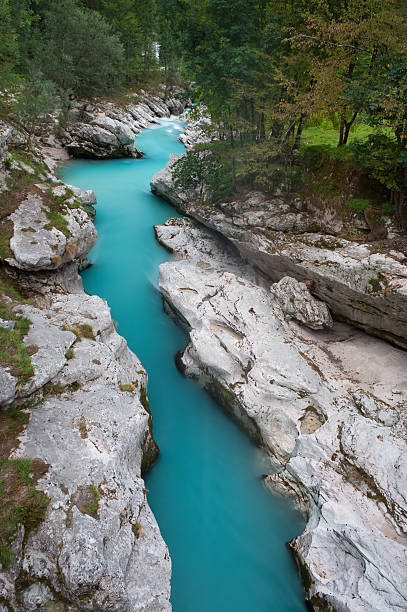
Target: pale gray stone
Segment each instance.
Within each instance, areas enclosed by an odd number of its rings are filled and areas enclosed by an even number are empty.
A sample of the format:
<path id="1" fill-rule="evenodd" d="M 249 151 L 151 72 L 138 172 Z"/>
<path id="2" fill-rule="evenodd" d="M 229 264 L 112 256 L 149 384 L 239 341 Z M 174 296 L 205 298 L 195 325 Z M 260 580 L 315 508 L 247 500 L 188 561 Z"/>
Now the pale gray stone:
<path id="1" fill-rule="evenodd" d="M 135 148 L 134 139 L 139 130 L 148 126 L 153 123 L 158 123 L 158 117 L 170 117 L 171 109 L 183 110 L 184 106 L 181 102 L 175 103 L 173 99 L 170 103 L 157 96 L 142 94 L 137 99 L 137 103 L 132 102 L 120 108 L 111 103 L 99 103 L 97 107 L 76 108 L 71 113 L 71 121 L 67 124 L 64 142 L 70 154 L 77 157 L 87 157 L 99 159 L 106 158 L 133 157 L 141 157 L 142 153 Z"/>
<path id="2" fill-rule="evenodd" d="M 140 402 L 140 391 L 147 383 L 146 374 L 139 360 L 128 348 L 124 339 L 117 334 L 107 304 L 101 298 L 80 293 L 57 292 L 44 290 L 44 307 L 23 306 L 23 314 L 31 319 L 30 330 L 25 339 L 26 344 L 37 343 L 38 351 L 31 357 L 35 370 L 34 378 L 20 393 L 31 394 L 49 381 L 55 386 L 41 403 L 32 410 L 29 423 L 13 456 L 36 457 L 50 466 L 38 485 L 51 499 L 45 521 L 36 532 L 30 534 L 24 548 L 17 555 L 20 565 L 31 577 L 49 585 L 76 609 L 92 610 L 96 607 L 111 610 L 169 611 L 170 579 L 171 564 L 167 548 L 148 505 L 141 470 L 142 464 L 150 464 L 157 452 L 150 429 L 150 416 Z M 97 517 L 87 515 L 79 496 L 88 494 L 92 485 L 99 495 Z M 21 610 L 44 609 L 32 607 L 43 594 L 34 589 L 23 594 Z M 7 581 L 6 601 L 14 606 L 14 582 L 20 570 L 11 576 L 9 572 L 0 573 Z M 80 328 L 84 323 L 92 327 L 94 338 L 78 338 L 65 328 Z M 136 523 L 142 526 L 137 538 L 132 528 Z M 130 385 L 134 391 L 121 391 L 121 385 Z M 65 354 L 68 347 L 74 349 L 68 360 Z M 59 283 L 64 281 L 61 272 L 55 279 Z M 49 272 L 48 286 L 52 286 L 52 276 Z"/>
<path id="3" fill-rule="evenodd" d="M 282 278 L 279 282 L 272 285 L 270 289 L 273 296 L 280 305 L 283 311 L 286 315 L 295 319 L 312 329 L 317 329 L 331 328 L 333 324 L 332 318 L 329 312 L 327 305 L 323 302 L 314 298 L 309 291 L 305 284 L 300 282 L 293 278 L 287 276 Z"/>
<path id="4" fill-rule="evenodd" d="M 179 212 L 186 213 L 208 227 L 221 233 L 238 249 L 242 258 L 252 264 L 276 283 L 287 275 L 301 281 L 309 280 L 314 282 L 313 294 L 328 305 L 333 315 L 397 344 L 407 348 L 407 264 L 383 253 L 372 253 L 369 245 L 363 245 L 314 232 L 315 220 L 312 213 L 299 211 L 287 201 L 277 198 L 267 199 L 264 195 L 255 193 L 237 201 L 214 206 L 198 204 L 197 193 L 180 193 L 175 187 L 172 180 L 171 167 L 180 156 L 171 156 L 166 168 L 155 174 L 150 184 L 152 191 L 172 203 Z"/>
<path id="5" fill-rule="evenodd" d="M 406 393 L 400 392 L 398 403 L 380 400 L 362 391 L 346 392 L 354 386 L 352 378 L 357 372 L 347 371 L 349 378 L 336 385 L 335 372 L 327 351 L 324 362 L 316 361 L 311 335 L 304 339 L 300 326 L 286 323 L 283 311 L 267 292 L 246 276 L 247 267 L 229 253 L 219 257 L 223 245 L 214 236 L 188 221 L 174 219 L 155 229 L 159 240 L 174 252 L 175 260 L 160 266 L 160 286 L 168 312 L 177 319 L 189 333 L 190 342 L 178 362 L 185 374 L 199 380 L 241 423 L 269 453 L 279 473 L 266 477 L 266 484 L 275 491 L 292 495 L 308 519 L 305 532 L 290 543 L 306 577 L 307 597 L 315 610 L 395 612 L 407 608 L 407 527 L 406 523 L 407 499 L 407 448 L 404 423 L 407 408 Z M 379 353 L 382 349 L 380 340 L 375 340 Z"/>
<path id="6" fill-rule="evenodd" d="M 34 583 L 27 589 L 22 593 L 21 597 L 24 608 L 27 612 L 44 611 L 46 606 L 47 602 L 54 600 L 51 590 L 45 585 L 41 583 Z"/>
<path id="7" fill-rule="evenodd" d="M 11 375 L 8 371 L 1 367 L 0 368 L 0 407 L 5 406 L 12 402 L 15 398 L 16 393 L 17 379 Z"/>
<path id="8" fill-rule="evenodd" d="M 14 224 L 14 233 L 10 241 L 10 248 L 14 256 L 5 260 L 11 265 L 24 270 L 56 269 L 71 261 L 79 261 L 86 256 L 90 249 L 95 245 L 97 238 L 97 232 L 87 213 L 81 208 L 71 209 L 66 205 L 63 215 L 67 221 L 67 227 L 70 233 L 68 237 L 61 231 L 53 226 L 49 227 L 50 222 L 46 214 L 47 206 L 42 197 L 39 193 L 30 193 L 9 218 Z"/>

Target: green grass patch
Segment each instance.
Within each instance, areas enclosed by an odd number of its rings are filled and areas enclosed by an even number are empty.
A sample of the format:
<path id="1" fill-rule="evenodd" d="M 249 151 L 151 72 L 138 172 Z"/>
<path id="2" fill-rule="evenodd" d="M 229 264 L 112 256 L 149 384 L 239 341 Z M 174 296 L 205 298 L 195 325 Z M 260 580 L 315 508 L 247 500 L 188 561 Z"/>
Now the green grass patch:
<path id="1" fill-rule="evenodd" d="M 92 326 L 89 324 L 85 323 L 78 326 L 79 332 L 81 337 L 84 338 L 95 340 L 95 335 Z"/>
<path id="2" fill-rule="evenodd" d="M 76 325 L 75 327 L 69 327 L 65 326 L 63 330 L 74 333 L 78 340 L 85 338 L 89 339 L 96 340 L 93 328 L 90 324 L 85 323 L 85 324 Z"/>
<path id="3" fill-rule="evenodd" d="M 8 457 L 13 449 L 18 446 L 18 438 L 29 421 L 30 415 L 25 409 L 33 405 L 28 403 L 6 409 L 0 410 L 0 457 Z"/>
<path id="4" fill-rule="evenodd" d="M 65 355 L 66 359 L 70 360 L 74 358 L 75 354 L 75 352 L 73 348 L 69 348 L 65 353 Z"/>
<path id="5" fill-rule="evenodd" d="M 90 494 L 94 498 L 89 503 L 85 505 L 85 512 L 94 517 L 94 518 L 98 518 L 98 513 L 100 496 L 100 492 L 96 486 L 92 484 L 88 486 L 88 490 Z"/>
<path id="6" fill-rule="evenodd" d="M 51 231 L 54 227 L 60 231 L 68 238 L 72 235 L 71 234 L 68 228 L 68 221 L 61 212 L 52 207 L 44 210 L 46 216 L 49 221 L 43 228 Z"/>
<path id="7" fill-rule="evenodd" d="M 12 238 L 14 231 L 14 227 L 12 221 L 3 221 L 0 225 L 0 258 L 4 260 L 13 256 L 10 247 L 10 239 Z"/>
<path id="8" fill-rule="evenodd" d="M 126 392 L 133 392 L 133 385 L 131 384 L 120 384 L 119 387 L 121 391 Z"/>
<path id="9" fill-rule="evenodd" d="M 14 151 L 10 157 L 11 161 L 23 162 L 33 168 L 34 174 L 29 173 L 22 169 L 12 170 L 7 178 L 7 190 L 2 195 L 0 207 L 0 222 L 12 214 L 30 193 L 38 195 L 44 203 L 43 211 L 49 221 L 44 228 L 50 230 L 54 227 L 60 231 L 68 238 L 71 236 L 67 219 L 64 215 L 68 210 L 68 208 L 77 208 L 81 205 L 76 201 L 70 203 L 65 201 L 73 196 L 72 191 L 68 188 L 62 196 L 55 196 L 50 187 L 45 194 L 34 186 L 41 179 L 40 176 L 48 174 L 46 168 L 34 161 L 28 153 Z M 0 256 L 4 259 L 9 256 L 8 247 L 8 242 L 12 234 L 10 227 L 6 227 L 5 231 L 0 225 Z"/>
<path id="10" fill-rule="evenodd" d="M 49 502 L 48 498 L 43 492 L 36 489 L 35 485 L 39 478 L 44 475 L 48 468 L 46 464 L 37 459 L 33 460 L 29 458 L 21 458 L 17 459 L 0 459 L 0 562 L 5 569 L 13 562 L 13 555 L 11 545 L 14 538 L 17 533 L 19 524 L 25 525 L 25 539 L 31 531 L 37 529 L 45 517 Z"/>
<path id="11" fill-rule="evenodd" d="M 136 539 L 138 539 L 142 532 L 142 526 L 140 522 L 138 520 L 136 523 L 132 525 L 132 530 L 134 535 Z"/>
<path id="12" fill-rule="evenodd" d="M 360 216 L 363 216 L 364 212 L 372 203 L 368 199 L 358 198 L 350 198 L 348 201 L 348 208 L 352 211 L 356 213 Z"/>
<path id="13" fill-rule="evenodd" d="M 100 488 L 93 484 L 86 486 L 82 485 L 78 487 L 76 491 L 72 497 L 72 503 L 77 506 L 82 513 L 90 515 L 94 518 L 98 519 L 99 503 L 101 495 L 101 491 Z"/>
<path id="14" fill-rule="evenodd" d="M 301 144 L 302 147 L 315 146 L 324 146 L 336 148 L 339 141 L 339 118 L 337 127 L 331 120 L 319 120 L 316 118 L 317 125 L 313 125 L 305 127 L 302 133 Z M 391 129 L 385 126 L 382 126 L 378 128 L 370 126 L 362 121 L 356 121 L 350 131 L 348 139 L 348 144 L 353 142 L 366 140 L 372 134 L 382 133 L 391 137 L 393 133 Z M 346 148 L 346 146 L 340 148 Z"/>
<path id="15" fill-rule="evenodd" d="M 12 309 L 13 303 L 6 301 L 0 292 L 0 318 L 14 322 L 14 329 L 0 327 L 0 364 L 10 372 L 13 376 L 17 378 L 20 386 L 25 385 L 34 374 L 34 369 L 31 362 L 31 356 L 39 349 L 35 345 L 25 346 L 24 339 L 30 329 L 31 321 Z"/>

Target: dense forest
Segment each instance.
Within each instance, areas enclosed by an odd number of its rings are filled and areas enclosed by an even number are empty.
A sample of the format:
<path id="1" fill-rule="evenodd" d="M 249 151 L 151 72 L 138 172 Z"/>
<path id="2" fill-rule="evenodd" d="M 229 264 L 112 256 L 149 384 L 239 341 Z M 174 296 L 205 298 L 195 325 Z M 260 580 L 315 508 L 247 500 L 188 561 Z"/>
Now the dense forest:
<path id="1" fill-rule="evenodd" d="M 120 96 L 125 91 L 188 83 L 188 94 L 200 109 L 204 105 L 211 117 L 214 142 L 189 153 L 178 173 L 178 180 L 186 186 L 204 180 L 211 199 L 226 198 L 244 188 L 270 190 L 277 177 L 292 192 L 304 181 L 303 164 L 316 170 L 322 165 L 359 164 L 381 187 L 373 204 L 393 212 L 400 222 L 406 225 L 407 163 L 407 17 L 403 0 L 82 0 L 0 0 L 0 52 L 1 86 L 8 93 L 13 90 L 13 112 L 25 122 L 38 121 L 48 112 L 67 107 L 71 97 Z M 369 206 L 370 199 L 354 198 L 353 207 L 360 213 Z M 3 97 L 3 113 L 10 110 L 10 96 Z"/>

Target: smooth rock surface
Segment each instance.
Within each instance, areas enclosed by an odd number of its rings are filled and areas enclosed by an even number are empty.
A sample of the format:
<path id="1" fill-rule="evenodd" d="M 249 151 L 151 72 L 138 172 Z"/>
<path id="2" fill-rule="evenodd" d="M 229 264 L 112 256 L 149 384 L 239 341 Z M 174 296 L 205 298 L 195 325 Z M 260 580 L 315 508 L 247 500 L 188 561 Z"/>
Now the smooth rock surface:
<path id="1" fill-rule="evenodd" d="M 195 193 L 178 193 L 172 181 L 171 167 L 179 157 L 172 156 L 166 168 L 156 174 L 151 181 L 151 190 L 174 205 L 179 212 L 186 213 L 207 226 L 221 233 L 236 246 L 243 258 L 276 282 L 287 275 L 301 281 L 310 280 L 314 282 L 313 292 L 316 297 L 327 303 L 334 316 L 358 326 L 373 334 L 380 336 L 402 347 L 407 348 L 407 265 L 390 254 L 372 253 L 368 245 L 362 245 L 313 232 L 314 220 L 311 214 L 297 209 L 280 198 L 267 199 L 261 194 L 251 193 L 242 201 L 220 204 L 216 208 L 207 204 L 200 206 L 194 203 L 198 200 Z"/>
<path id="2" fill-rule="evenodd" d="M 73 263 L 70 272 L 45 273 L 35 287 L 42 288 L 41 309 L 28 305 L 21 308 L 32 324 L 24 343 L 38 345 L 38 350 L 31 359 L 36 373 L 27 385 L 15 392 L 15 398 L 29 396 L 36 390 L 40 397 L 48 382 L 44 401 L 31 412 L 30 421 L 13 456 L 39 458 L 50 466 L 38 485 L 51 499 L 45 520 L 36 533 L 32 532 L 25 543 L 20 545 L 16 559 L 9 570 L 0 572 L 1 594 L 13 610 L 44 609 L 45 601 L 53 598 L 72 609 L 90 610 L 94 609 L 156 611 L 170 610 L 170 558 L 146 499 L 142 471 L 151 464 L 158 452 L 151 436 L 151 417 L 140 401 L 141 390 L 146 388 L 147 376 L 140 362 L 116 331 L 106 303 L 99 297 L 85 295 Z M 15 580 L 23 569 L 34 583 L 21 595 L 23 604 L 16 604 Z M 86 508 L 91 485 L 98 491 L 97 516 L 88 514 Z M 65 278 L 69 280 L 66 292 L 61 290 Z M 83 325 L 87 326 L 86 337 L 80 334 Z M 3 400 L 3 406 L 11 400 L 9 393 Z M 65 354 L 69 347 L 74 354 Z"/>
<path id="3" fill-rule="evenodd" d="M 63 143 L 70 154 L 75 157 L 93 158 L 98 159 L 128 157 L 141 157 L 142 153 L 135 148 L 134 139 L 141 129 L 158 122 L 157 117 L 170 117 L 171 112 L 181 113 L 184 109 L 185 104 L 173 97 L 168 98 L 149 95 L 143 93 L 122 107 L 107 102 L 99 103 L 97 107 L 89 108 L 89 104 L 72 108 L 69 121 L 63 139 Z"/>
<path id="4" fill-rule="evenodd" d="M 160 286 L 168 312 L 189 331 L 190 343 L 178 361 L 185 375 L 198 379 L 243 425 L 254 438 L 267 449 L 276 465 L 277 474 L 267 477 L 266 484 L 275 490 L 293 495 L 308 516 L 306 531 L 291 543 L 303 571 L 309 601 L 316 610 L 393 612 L 407 607 L 407 532 L 406 528 L 407 490 L 405 474 L 407 455 L 405 420 L 407 411 L 407 389 L 403 382 L 395 402 L 389 390 L 382 401 L 356 387 L 364 373 L 339 371 L 344 380 L 338 385 L 335 361 L 325 354 L 325 361 L 315 357 L 312 336 L 302 337 L 300 327 L 286 322 L 282 310 L 267 291 L 257 285 L 245 273 L 246 267 L 231 255 L 218 257 L 223 245 L 208 232 L 183 220 L 175 219 L 155 229 L 160 242 L 167 245 L 179 259 L 160 265 Z M 378 352 L 387 350 L 384 342 L 372 339 Z M 407 355 L 399 350 L 399 357 L 407 369 Z M 226 261 L 232 261 L 229 270 Z"/>

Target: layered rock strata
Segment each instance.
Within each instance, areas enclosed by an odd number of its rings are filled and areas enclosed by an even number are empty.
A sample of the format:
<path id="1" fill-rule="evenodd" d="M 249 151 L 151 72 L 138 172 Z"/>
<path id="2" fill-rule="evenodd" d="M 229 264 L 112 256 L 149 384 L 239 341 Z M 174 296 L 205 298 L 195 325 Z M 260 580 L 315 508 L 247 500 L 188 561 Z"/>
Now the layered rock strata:
<path id="1" fill-rule="evenodd" d="M 359 244 L 315 231 L 315 217 L 305 209 L 304 204 L 300 199 L 289 202 L 280 196 L 270 199 L 257 192 L 248 194 L 243 200 L 221 204 L 216 206 L 198 204 L 196 193 L 179 193 L 172 182 L 171 167 L 179 156 L 173 155 L 165 168 L 154 176 L 151 182 L 151 190 L 174 205 L 178 211 L 185 213 L 225 236 L 238 250 L 242 258 L 267 275 L 272 281 L 277 282 L 287 275 L 301 281 L 313 281 L 313 294 L 329 306 L 335 318 L 357 325 L 370 333 L 383 337 L 400 346 L 407 348 L 407 254 L 395 252 L 385 253 L 374 253 L 368 244 Z"/>
<path id="2" fill-rule="evenodd" d="M 156 235 L 176 256 L 175 260 L 160 266 L 160 286 L 166 309 L 189 331 L 190 343 L 177 361 L 185 374 L 198 380 L 246 429 L 268 452 L 276 467 L 276 473 L 266 477 L 267 484 L 275 490 L 292 495 L 308 517 L 306 529 L 291 545 L 302 569 L 308 599 L 315 610 L 396 612 L 407 607 L 406 573 L 407 569 L 407 494 L 406 481 L 407 459 L 407 354 L 338 322 L 331 332 L 315 332 L 285 319 L 285 315 L 262 278 L 256 278 L 251 270 L 224 248 L 219 239 L 190 220 L 174 219 L 163 226 L 156 227 Z M 368 355 L 360 355 L 361 345 Z"/>
<path id="3" fill-rule="evenodd" d="M 168 117 L 172 114 L 181 114 L 184 109 L 184 103 L 174 97 L 150 95 L 143 93 L 133 96 L 134 101 L 128 101 L 122 108 L 112 103 L 102 102 L 96 105 L 87 103 L 72 102 L 72 108 L 69 114 L 69 120 L 62 138 L 62 142 L 71 156 L 83 157 L 100 159 L 104 158 L 141 157 L 143 153 L 135 148 L 134 139 L 141 129 L 158 122 L 158 118 Z"/>

